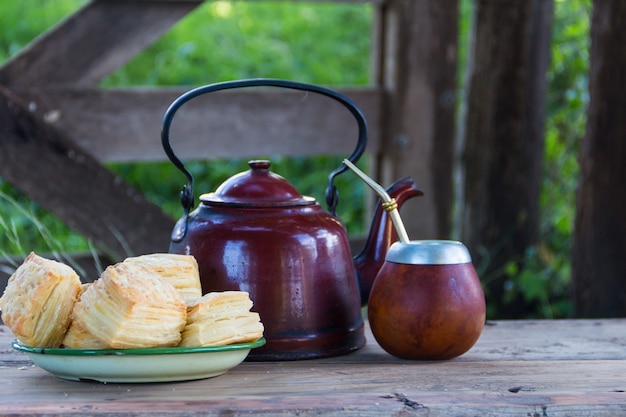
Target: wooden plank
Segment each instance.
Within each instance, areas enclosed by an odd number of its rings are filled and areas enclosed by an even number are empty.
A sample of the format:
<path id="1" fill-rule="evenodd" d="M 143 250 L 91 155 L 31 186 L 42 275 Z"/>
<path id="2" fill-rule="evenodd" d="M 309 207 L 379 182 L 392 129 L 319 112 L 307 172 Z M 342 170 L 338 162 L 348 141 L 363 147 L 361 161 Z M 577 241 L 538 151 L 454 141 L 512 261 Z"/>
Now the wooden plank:
<path id="1" fill-rule="evenodd" d="M 527 268 L 527 250 L 543 241 L 540 223 L 543 213 L 541 202 L 544 185 L 545 121 L 548 85 L 547 73 L 550 67 L 553 2 L 534 0 L 522 2 L 488 2 L 476 10 L 475 21 L 469 53 L 473 63 L 468 67 L 465 106 L 467 110 L 461 137 L 463 158 L 460 176 L 463 180 L 463 193 L 459 209 L 459 237 L 473 254 L 475 263 L 482 266 L 482 275 L 489 278 L 485 284 L 486 292 L 492 296 L 491 308 L 494 316 L 504 318 L 522 317 L 537 305 L 531 300 L 527 300 L 522 291 L 513 294 L 506 284 L 516 276 L 510 272 L 514 267 Z"/>
<path id="2" fill-rule="evenodd" d="M 464 355 L 454 359 L 453 362 L 500 361 L 561 361 L 610 360 L 617 361 L 626 360 L 626 318 L 618 319 L 593 320 L 589 319 L 569 320 L 526 320 L 488 321 L 479 339 L 472 349 Z M 325 362 L 356 363 L 360 362 L 375 363 L 388 361 L 388 356 L 375 341 L 370 329 L 366 327 L 367 346 L 357 354 L 324 359 Z"/>
<path id="3" fill-rule="evenodd" d="M 203 159 L 223 157 L 254 157 L 276 155 L 350 154 L 356 146 L 358 129 L 354 117 L 340 104 L 329 98 L 318 95 L 274 89 L 248 89 L 236 91 L 213 93 L 196 98 L 186 104 L 176 113 L 170 137 L 173 149 L 181 159 Z M 60 88 L 20 88 L 13 91 L 46 115 L 48 122 L 66 133 L 79 146 L 99 161 L 150 161 L 167 159 L 160 142 L 161 120 L 166 109 L 185 89 L 137 89 L 115 90 Z M 369 127 L 368 153 L 377 153 L 379 144 L 383 91 L 376 89 L 340 89 L 339 91 L 353 100 L 365 114 Z"/>
<path id="4" fill-rule="evenodd" d="M 18 403 L 14 399 L 0 405 L 0 411 L 9 416 L 46 416 L 73 413 L 81 415 L 150 417 L 156 415 L 179 416 L 259 416 L 263 417 L 286 416 L 321 416 L 328 417 L 343 416 L 352 417 L 417 416 L 439 417 L 477 415 L 485 417 L 513 416 L 588 417 L 609 417 L 622 416 L 626 409 L 622 401 L 623 394 L 614 392 L 596 393 L 580 396 L 573 394 L 554 394 L 550 395 L 498 393 L 487 396 L 471 392 L 458 394 L 453 399 L 447 391 L 438 394 L 426 393 L 416 390 L 407 394 L 399 392 L 368 394 L 341 394 L 322 392 L 315 396 L 290 395 L 255 397 L 240 396 L 234 390 L 230 398 L 215 398 L 208 387 L 204 399 L 188 400 L 173 399 L 165 400 L 156 396 L 143 401 L 137 400 L 120 401 L 119 398 L 127 398 L 132 396 L 122 391 L 135 392 L 134 388 L 118 385 L 119 392 L 117 396 L 112 395 L 105 401 L 90 400 L 80 401 L 72 398 L 65 401 L 45 402 L 35 400 L 30 403 Z M 177 394 L 185 388 L 169 388 Z"/>
<path id="5" fill-rule="evenodd" d="M 115 1 L 97 0 L 91 2 L 25 48 L 5 64 L 0 70 L 0 83 L 6 86 L 21 85 L 29 86 L 38 85 L 94 85 L 122 65 L 157 39 L 175 23 L 200 4 L 202 0 L 168 1 Z"/>
<path id="6" fill-rule="evenodd" d="M 384 11 L 383 61 L 381 80 L 390 93 L 385 115 L 386 129 L 382 132 L 388 143 L 381 157 L 381 171 L 377 176 L 384 183 L 388 183 L 402 176 L 410 175 L 424 191 L 425 198 L 409 200 L 403 207 L 403 216 L 407 230 L 414 239 L 449 238 L 451 230 L 451 218 L 454 156 L 457 28 L 458 24 L 458 0 L 433 0 L 427 1 L 397 0 L 386 4 Z"/>
<path id="7" fill-rule="evenodd" d="M 488 321 L 481 337 L 470 353 L 457 360 L 476 360 L 480 358 L 498 361 L 516 360 L 525 361 L 570 361 L 593 360 L 608 360 L 621 361 L 626 360 L 626 319 L 604 320 L 524 320 L 502 321 Z"/>
<path id="8" fill-rule="evenodd" d="M 614 1 L 609 2 L 593 1 L 591 28 L 591 40 L 589 82 L 589 103 L 587 107 L 586 132 L 579 145 L 580 175 L 576 198 L 576 211 L 572 241 L 572 278 L 573 300 L 575 314 L 585 317 L 626 317 L 626 267 L 623 261 L 626 256 L 626 195 L 618 190 L 623 190 L 626 179 L 626 102 L 624 98 L 626 83 L 624 76 L 625 55 L 616 53 L 626 41 L 626 30 L 621 23 L 626 19 L 626 3 Z"/>
<path id="9" fill-rule="evenodd" d="M 74 145 L 63 133 L 44 122 L 41 115 L 28 110 L 28 105 L 0 85 L 0 175 L 80 233 L 91 238 L 114 260 L 130 254 L 138 254 L 167 250 L 174 220 L 121 179 L 101 166 L 90 156 Z"/>
<path id="10" fill-rule="evenodd" d="M 371 416 L 416 415 L 443 416 L 449 415 L 612 416 L 626 413 L 626 348 L 626 319 L 608 320 L 500 321 L 490 323 L 473 349 L 459 358 L 446 361 L 410 361 L 397 359 L 383 352 L 366 327 L 367 346 L 352 354 L 331 358 L 290 362 L 246 362 L 217 378 L 171 384 L 109 384 L 63 381 L 30 364 L 27 355 L 9 350 L 9 343 L 12 337 L 6 327 L 0 327 L 0 365 L 3 369 L 3 377 L 0 381 L 0 414 L 23 415 L 49 415 L 69 412 L 140 416 L 159 414 L 192 416 L 197 415 L 274 415 Z M 547 345 L 553 353 L 544 354 Z"/>

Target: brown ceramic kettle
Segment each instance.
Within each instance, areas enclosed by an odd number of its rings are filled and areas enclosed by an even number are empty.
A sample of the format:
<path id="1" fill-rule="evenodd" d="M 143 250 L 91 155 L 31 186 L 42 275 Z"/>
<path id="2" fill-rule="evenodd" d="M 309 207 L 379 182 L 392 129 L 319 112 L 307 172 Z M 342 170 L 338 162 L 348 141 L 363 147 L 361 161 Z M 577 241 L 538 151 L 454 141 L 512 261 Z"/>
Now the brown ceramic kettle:
<path id="1" fill-rule="evenodd" d="M 183 104 L 197 96 L 217 91 L 244 87 L 267 86 L 314 92 L 338 101 L 352 113 L 358 125 L 358 143 L 349 160 L 356 163 L 364 151 L 367 141 L 367 123 L 361 111 L 351 100 L 330 89 L 309 84 L 273 79 L 249 79 L 213 84 L 190 90 L 173 102 L 164 115 L 161 138 L 165 152 L 176 167 L 184 173 L 188 181 L 181 193 L 181 202 L 184 210 L 171 235 L 170 252 L 194 255 L 198 261 L 203 292 L 237 290 L 248 291 L 265 327 L 266 345 L 251 352 L 249 360 L 291 360 L 339 355 L 361 348 L 365 343 L 361 305 L 367 301 L 372 283 L 385 258 L 388 247 L 396 240 L 395 232 L 384 210 L 377 208 L 364 250 L 353 260 L 345 227 L 335 215 L 338 198 L 334 178 L 348 169 L 343 164 L 329 174 L 326 192 L 327 213 L 314 198 L 303 196 L 286 179 L 270 171 L 270 162 L 265 160 L 249 161 L 249 170 L 235 175 L 223 183 L 213 192 L 200 195 L 200 205 L 194 210 L 193 177 L 170 147 L 169 132 L 175 113 Z M 406 198 L 422 194 L 410 178 L 403 178 L 390 187 L 389 192 L 400 205 Z"/>

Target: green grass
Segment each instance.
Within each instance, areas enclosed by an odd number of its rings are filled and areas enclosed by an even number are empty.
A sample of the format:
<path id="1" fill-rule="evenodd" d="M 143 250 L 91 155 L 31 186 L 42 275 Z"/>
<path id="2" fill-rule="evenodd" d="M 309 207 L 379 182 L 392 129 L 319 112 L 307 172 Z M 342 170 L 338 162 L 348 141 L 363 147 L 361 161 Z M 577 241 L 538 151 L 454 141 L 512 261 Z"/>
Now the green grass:
<path id="1" fill-rule="evenodd" d="M 162 38 L 106 80 L 103 86 L 138 85 L 197 85 L 233 79 L 268 77 L 292 79 L 326 85 L 368 85 L 370 77 L 369 52 L 371 44 L 370 32 L 372 13 L 371 5 L 359 5 L 322 3 L 252 2 L 239 1 L 235 2 L 218 1 L 205 3 L 178 23 Z"/>

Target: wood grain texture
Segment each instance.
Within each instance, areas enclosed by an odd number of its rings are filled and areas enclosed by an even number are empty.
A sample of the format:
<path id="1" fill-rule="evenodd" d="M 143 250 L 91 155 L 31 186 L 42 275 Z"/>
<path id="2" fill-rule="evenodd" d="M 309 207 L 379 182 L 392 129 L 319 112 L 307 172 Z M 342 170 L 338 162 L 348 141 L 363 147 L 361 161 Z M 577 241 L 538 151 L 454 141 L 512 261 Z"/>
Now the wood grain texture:
<path id="1" fill-rule="evenodd" d="M 80 149 L 60 131 L 47 124 L 41 114 L 31 111 L 27 104 L 0 85 L 0 175 L 75 230 L 93 239 L 94 243 L 114 259 L 120 259 L 133 253 L 138 254 L 167 251 L 174 220 L 154 204 L 149 201 L 137 190 L 99 164 L 91 156 Z"/>
<path id="2" fill-rule="evenodd" d="M 614 1 L 594 1 L 591 28 L 591 40 L 589 86 L 590 100 L 587 113 L 586 133 L 580 145 L 579 158 L 581 175 L 577 192 L 576 211 L 572 247 L 572 270 L 573 300 L 578 315 L 585 317 L 622 317 L 626 315 L 626 214 L 626 195 L 622 192 L 626 178 L 626 100 L 626 79 L 624 75 L 626 56 L 620 52 L 626 39 L 626 32 L 621 24 L 626 18 L 626 2 Z"/>
<path id="3" fill-rule="evenodd" d="M 415 239 L 450 238 L 452 212 L 455 120 L 458 0 L 431 0 L 427 1 L 397 0 L 386 4 L 384 11 L 384 20 L 377 23 L 382 26 L 383 39 L 378 41 L 383 49 L 379 70 L 382 84 L 390 91 L 384 110 L 385 128 L 383 132 L 385 147 L 381 156 L 381 172 L 376 173 L 383 183 L 389 183 L 398 177 L 410 175 L 425 193 L 424 198 L 411 200 L 405 204 L 403 218 L 409 233 Z"/>
<path id="4" fill-rule="evenodd" d="M 509 415 L 532 416 L 616 416 L 626 413 L 626 319 L 609 320 L 501 321 L 488 323 L 479 341 L 468 353 L 456 359 L 437 362 L 406 361 L 393 358 L 378 346 L 368 329 L 366 347 L 352 354 L 333 358 L 291 362 L 245 362 L 222 376 L 204 380 L 163 384 L 104 384 L 93 382 L 73 382 L 61 380 L 31 365 L 27 355 L 12 351 L 9 344 L 12 336 L 6 327 L 0 327 L 0 415 L 50 415 L 66 413 L 112 416 L 182 415 L 193 416 L 249 415 L 272 416 L 312 415 L 335 416 L 427 416 L 468 415 L 495 416 Z"/>
<path id="5" fill-rule="evenodd" d="M 290 92 L 279 88 L 248 88 L 233 92 L 211 93 L 195 98 L 179 109 L 175 115 L 170 136 L 172 147 L 181 159 L 239 158 L 278 155 L 314 155 L 318 154 L 349 155 L 356 147 L 358 135 L 357 123 L 349 111 L 336 101 L 313 93 Z M 189 88 L 135 89 L 107 90 L 84 88 L 19 88 L 12 90 L 44 114 L 53 125 L 67 134 L 79 146 L 99 161 L 158 161 L 167 159 L 161 145 L 160 132 L 163 115 L 170 104 Z M 383 91 L 363 88 L 338 90 L 354 101 L 367 117 L 369 137 L 367 151 L 372 154 L 380 150 L 378 141 Z"/>
<path id="6" fill-rule="evenodd" d="M 463 148 L 463 165 L 461 175 L 464 185 L 460 211 L 460 238 L 474 256 L 474 263 L 485 265 L 482 275 L 491 277 L 485 289 L 491 295 L 494 314 L 501 318 L 519 318 L 535 307 L 518 295 L 504 303 L 508 279 L 505 265 L 523 260 L 531 247 L 539 244 L 540 194 L 543 181 L 544 123 L 552 25 L 553 2 L 533 0 L 524 2 L 506 1 L 477 3 L 475 29 L 470 47 L 472 60 L 468 72 L 465 124 L 462 134 Z"/>

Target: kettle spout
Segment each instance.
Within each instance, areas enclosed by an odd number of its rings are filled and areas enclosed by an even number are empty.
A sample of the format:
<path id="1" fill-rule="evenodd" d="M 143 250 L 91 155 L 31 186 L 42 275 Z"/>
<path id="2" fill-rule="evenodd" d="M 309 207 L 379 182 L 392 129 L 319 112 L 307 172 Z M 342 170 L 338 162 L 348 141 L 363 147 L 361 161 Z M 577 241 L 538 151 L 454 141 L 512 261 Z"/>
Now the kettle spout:
<path id="1" fill-rule="evenodd" d="M 371 288 L 378 272 L 384 263 L 388 249 L 398 238 L 396 231 L 389 215 L 383 208 L 379 201 L 376 206 L 369 233 L 363 248 L 358 255 L 354 256 L 354 263 L 359 283 L 361 303 L 364 307 L 367 304 Z M 406 200 L 412 197 L 423 195 L 423 191 L 417 187 L 413 180 L 409 177 L 404 177 L 393 183 L 387 190 L 389 196 L 395 199 L 399 209 Z"/>

